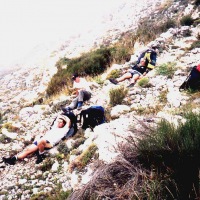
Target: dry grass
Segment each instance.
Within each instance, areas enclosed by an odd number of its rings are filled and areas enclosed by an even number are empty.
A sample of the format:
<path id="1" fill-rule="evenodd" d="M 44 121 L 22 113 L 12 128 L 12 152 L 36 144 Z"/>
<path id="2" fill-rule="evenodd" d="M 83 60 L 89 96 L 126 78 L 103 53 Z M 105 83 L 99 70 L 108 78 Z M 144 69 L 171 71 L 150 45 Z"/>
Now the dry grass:
<path id="1" fill-rule="evenodd" d="M 87 184 L 80 190 L 74 192 L 69 198 L 71 200 L 81 200 L 104 199 L 114 199 L 121 200 L 135 198 L 137 197 L 137 192 L 135 191 L 139 191 L 142 190 L 141 186 L 141 182 L 149 175 L 138 166 L 135 166 L 126 160 L 122 158 L 119 158 L 118 160 L 110 164 L 106 165 L 102 165 L 96 172 L 93 177 L 91 181 Z"/>
<path id="2" fill-rule="evenodd" d="M 51 97 L 49 97 L 45 99 L 44 100 L 43 104 L 50 104 L 50 103 L 62 98 L 63 96 L 66 97 L 64 96 L 69 96 L 71 93 L 68 87 L 67 86 L 63 88 L 61 92 L 60 90 L 60 92 L 50 96 Z"/>

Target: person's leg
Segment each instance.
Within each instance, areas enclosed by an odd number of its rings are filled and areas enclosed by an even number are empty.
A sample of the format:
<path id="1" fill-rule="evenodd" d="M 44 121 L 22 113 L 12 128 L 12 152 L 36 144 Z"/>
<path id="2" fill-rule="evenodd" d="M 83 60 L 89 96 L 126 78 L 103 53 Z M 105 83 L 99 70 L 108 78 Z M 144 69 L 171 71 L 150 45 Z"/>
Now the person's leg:
<path id="1" fill-rule="evenodd" d="M 136 82 L 140 77 L 140 75 L 138 74 L 134 74 L 131 80 L 132 81 L 130 82 L 135 84 Z"/>
<path id="2" fill-rule="evenodd" d="M 30 154 L 36 152 L 38 149 L 37 145 L 33 144 L 28 147 L 21 153 L 15 156 L 7 158 L 3 157 L 3 161 L 7 164 L 13 165 L 15 164 L 17 159 L 22 159 L 26 157 Z"/>
<path id="3" fill-rule="evenodd" d="M 73 99 L 71 103 L 68 107 L 68 108 L 72 109 L 72 110 L 76 108 L 78 104 L 78 95 L 77 97 Z"/>
<path id="4" fill-rule="evenodd" d="M 38 145 L 37 146 L 39 150 L 39 153 L 42 154 L 43 153 L 45 148 L 52 148 L 53 147 L 49 142 L 48 143 L 46 139 L 42 139 L 38 141 Z"/>
<path id="5" fill-rule="evenodd" d="M 87 91 L 83 90 L 83 101 L 86 101 L 90 99 L 91 97 L 91 93 Z"/>
<path id="6" fill-rule="evenodd" d="M 120 77 L 116 79 L 112 78 L 109 79 L 110 82 L 114 84 L 118 84 L 120 82 L 124 81 L 124 80 L 132 78 L 132 74 L 129 72 L 127 72 Z"/>
<path id="7" fill-rule="evenodd" d="M 86 101 L 90 99 L 91 97 L 91 93 L 87 91 L 83 90 L 80 90 L 79 93 L 78 98 L 78 102 L 77 109 L 81 109 L 82 106 L 84 101 Z"/>
<path id="8" fill-rule="evenodd" d="M 41 138 L 38 142 L 37 148 L 38 147 L 39 152 L 37 156 L 36 164 L 38 164 L 42 162 L 46 156 L 45 157 L 44 152 L 45 148 L 48 148 L 49 149 L 53 147 L 47 140 L 42 138 L 42 140 Z"/>
<path id="9" fill-rule="evenodd" d="M 128 72 L 124 74 L 120 77 L 116 79 L 118 81 L 116 82 L 121 82 L 127 79 L 128 79 L 132 78 L 132 74 L 129 72 Z"/>
<path id="10" fill-rule="evenodd" d="M 139 79 L 140 75 L 138 74 L 134 74 L 131 80 L 131 83 L 126 87 L 129 88 L 133 87 L 138 79 Z"/>
<path id="11" fill-rule="evenodd" d="M 30 154 L 36 152 L 38 150 L 38 146 L 34 144 L 33 144 L 28 147 L 21 153 L 17 155 L 17 159 L 22 159 L 26 157 Z"/>

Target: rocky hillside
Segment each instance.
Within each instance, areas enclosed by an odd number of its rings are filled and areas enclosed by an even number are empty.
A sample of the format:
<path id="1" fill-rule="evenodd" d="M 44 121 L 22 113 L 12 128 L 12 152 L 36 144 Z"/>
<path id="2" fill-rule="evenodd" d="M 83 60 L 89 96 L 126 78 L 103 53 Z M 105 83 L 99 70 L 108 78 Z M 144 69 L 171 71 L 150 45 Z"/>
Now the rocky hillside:
<path id="1" fill-rule="evenodd" d="M 83 134 L 81 131 L 74 137 L 64 141 L 64 146 L 57 146 L 47 153 L 49 156 L 44 162 L 38 165 L 35 164 L 36 156 L 31 156 L 13 166 L 8 166 L 1 163 L 0 168 L 0 199 L 31 199 L 32 194 L 46 193 L 57 190 L 61 191 L 76 190 L 80 189 L 92 179 L 95 171 L 101 163 L 108 164 L 115 160 L 120 153 L 117 147 L 120 142 L 125 141 L 127 136 L 135 137 L 142 128 L 142 124 L 148 125 L 153 125 L 158 121 L 163 118 L 175 123 L 183 119 L 181 115 L 182 109 L 188 106 L 192 106 L 193 110 L 199 111 L 200 98 L 199 93 L 193 94 L 179 91 L 179 87 L 186 78 L 192 66 L 200 63 L 200 48 L 189 48 L 194 42 L 199 41 L 200 27 L 199 25 L 195 27 L 191 26 L 186 26 L 178 28 L 171 28 L 166 32 L 161 34 L 156 40 L 160 45 L 157 63 L 157 67 L 164 64 L 168 66 L 174 66 L 172 72 L 168 75 L 160 75 L 156 68 L 147 75 L 149 82 L 148 87 L 142 87 L 137 84 L 132 88 L 128 89 L 128 93 L 122 105 L 118 105 L 110 108 L 109 90 L 123 86 L 126 87 L 130 81 L 126 81 L 117 85 L 111 84 L 106 78 L 107 74 L 114 69 L 121 69 L 126 68 L 128 64 L 135 61 L 135 57 L 141 49 L 132 56 L 130 61 L 122 65 L 114 64 L 106 73 L 102 75 L 103 84 L 99 84 L 98 88 L 92 88 L 93 92 L 93 96 L 85 107 L 92 105 L 102 105 L 110 114 L 110 118 L 108 122 L 98 126 L 92 131 L 88 128 Z M 1 78 L 0 83 L 3 86 L 0 90 L 1 98 L 0 102 L 1 114 L 0 152 L 0 157 L 6 156 L 22 150 L 26 145 L 30 144 L 34 137 L 41 135 L 49 128 L 52 121 L 60 111 L 59 106 L 68 102 L 73 98 L 69 96 L 60 96 L 49 104 L 43 104 L 37 100 L 43 96 L 47 85 L 52 76 L 56 71 L 55 67 L 48 68 L 48 66 L 44 68 L 22 69 Z M 96 150 L 93 156 L 86 166 L 82 166 L 80 163 L 84 153 L 93 147 Z M 186 7 L 181 8 L 186 12 L 192 8 L 190 4 Z M 111 40 L 110 35 L 106 35 L 108 39 Z M 178 2 L 173 4 L 178 7 Z"/>

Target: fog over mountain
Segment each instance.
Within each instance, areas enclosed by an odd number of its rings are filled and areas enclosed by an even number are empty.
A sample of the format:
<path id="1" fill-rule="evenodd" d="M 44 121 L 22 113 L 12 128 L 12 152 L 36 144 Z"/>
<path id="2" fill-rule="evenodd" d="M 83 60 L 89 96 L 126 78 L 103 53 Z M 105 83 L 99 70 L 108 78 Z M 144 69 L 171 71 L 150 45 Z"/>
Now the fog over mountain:
<path id="1" fill-rule="evenodd" d="M 49 1 L 45 0 L 41 1 L 36 0 L 32 1 L 19 0 L 14 2 L 10 0 L 6 1 L 0 1 L 0 27 L 1 31 L 0 44 L 0 70 L 5 70 L 6 66 L 12 67 L 16 64 L 22 62 L 24 58 L 37 51 L 42 51 L 45 55 L 60 45 L 65 40 L 69 39 L 71 35 L 76 35 L 84 32 L 94 27 L 94 24 L 100 24 L 103 15 L 104 15 L 116 7 L 122 2 L 121 0 L 108 2 L 104 1 L 91 0 L 81 1 L 77 0 L 73 1 L 66 0 L 66 1 L 61 0 L 55 1 L 56 0 Z"/>
<path id="2" fill-rule="evenodd" d="M 84 43 L 80 41 L 82 46 L 86 46 L 87 42 L 94 42 L 98 36 L 105 34 L 106 30 L 113 29 L 123 29 L 131 28 L 131 25 L 135 23 L 134 16 L 136 17 L 139 13 L 141 8 L 153 6 L 162 0 L 153 2 L 146 0 L 139 1 L 131 0 L 107 0 L 87 0 L 83 1 L 77 0 L 72 1 L 68 0 L 53 0 L 49 1 L 45 0 L 41 1 L 37 0 L 22 0 L 14 1 L 8 0 L 6 1 L 0 1 L 0 29 L 1 33 L 0 42 L 0 73 L 20 67 L 25 67 L 33 65 L 40 65 L 45 64 L 51 54 L 67 42 L 74 40 L 78 44 L 81 37 Z M 69 43 L 70 47 L 75 43 Z"/>

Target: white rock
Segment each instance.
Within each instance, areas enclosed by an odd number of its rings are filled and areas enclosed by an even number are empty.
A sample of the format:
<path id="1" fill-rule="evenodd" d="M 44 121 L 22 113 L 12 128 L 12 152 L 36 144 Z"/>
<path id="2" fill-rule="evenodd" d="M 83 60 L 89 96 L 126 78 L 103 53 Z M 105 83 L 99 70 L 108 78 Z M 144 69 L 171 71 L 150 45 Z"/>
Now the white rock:
<path id="1" fill-rule="evenodd" d="M 19 179 L 18 181 L 19 185 L 20 183 L 21 185 L 26 183 L 27 181 L 27 179 Z"/>
<path id="2" fill-rule="evenodd" d="M 39 192 L 39 188 L 33 188 L 32 190 L 33 194 L 37 194 Z"/>
<path id="3" fill-rule="evenodd" d="M 51 170 L 53 171 L 57 171 L 59 167 L 59 165 L 58 161 L 55 161 L 53 165 L 52 166 Z"/>
<path id="4" fill-rule="evenodd" d="M 111 113 L 110 113 L 112 118 L 116 118 L 120 116 L 122 114 L 126 112 L 129 112 L 130 111 L 130 107 L 126 105 L 118 105 L 114 107 L 113 107 L 111 111 Z"/>

